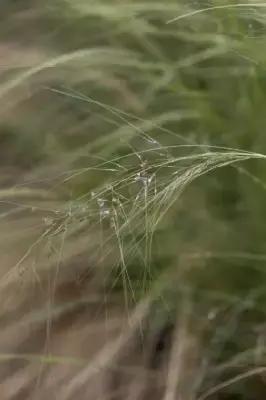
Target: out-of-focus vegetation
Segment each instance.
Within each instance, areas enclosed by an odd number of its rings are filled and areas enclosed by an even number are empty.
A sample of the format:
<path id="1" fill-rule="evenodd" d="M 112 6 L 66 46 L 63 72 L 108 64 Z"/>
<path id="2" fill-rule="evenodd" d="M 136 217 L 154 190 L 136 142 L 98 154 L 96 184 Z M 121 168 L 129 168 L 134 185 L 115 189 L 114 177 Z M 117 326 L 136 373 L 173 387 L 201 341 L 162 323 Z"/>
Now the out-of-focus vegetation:
<path id="1" fill-rule="evenodd" d="M 179 315 L 189 306 L 187 335 L 200 336 L 200 359 L 194 391 L 202 399 L 208 398 L 257 399 L 266 395 L 265 375 L 266 235 L 265 182 L 266 124 L 265 102 L 266 98 L 266 7 L 264 2 L 212 1 L 91 0 L 1 1 L 0 48 L 0 139 L 1 253 L 12 254 L 13 267 L 1 273 L 2 318 L 9 321 L 10 303 L 5 299 L 19 286 L 19 299 L 35 295 L 41 282 L 49 276 L 55 286 L 70 280 L 84 281 L 88 277 L 109 297 L 115 292 L 128 309 L 134 306 L 166 271 L 170 282 L 157 309 L 162 309 L 159 319 Z M 32 319 L 28 307 L 21 321 Z M 40 307 L 36 315 L 45 315 Z"/>

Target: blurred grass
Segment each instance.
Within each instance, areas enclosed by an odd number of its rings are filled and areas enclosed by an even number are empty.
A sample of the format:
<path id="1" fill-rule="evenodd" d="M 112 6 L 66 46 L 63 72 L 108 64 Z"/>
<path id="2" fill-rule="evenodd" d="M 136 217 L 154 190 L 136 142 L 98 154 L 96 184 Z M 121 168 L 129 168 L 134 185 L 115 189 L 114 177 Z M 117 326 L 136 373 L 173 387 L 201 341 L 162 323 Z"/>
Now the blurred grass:
<path id="1" fill-rule="evenodd" d="M 199 391 L 207 391 L 227 377 L 265 364 L 265 271 L 265 168 L 266 138 L 264 133 L 266 88 L 265 71 L 266 8 L 264 2 L 200 1 L 88 1 L 61 0 L 41 2 L 35 1 L 1 3 L 0 78 L 0 143 L 1 183 L 0 198 L 3 233 L 1 237 L 1 253 L 8 254 L 16 245 L 17 261 L 1 270 L 1 296 L 4 300 L 9 289 L 23 281 L 24 288 L 18 296 L 26 297 L 28 288 L 38 285 L 52 272 L 54 288 L 62 282 L 72 280 L 83 281 L 91 275 L 107 297 L 116 289 L 124 294 L 124 302 L 129 309 L 147 292 L 165 270 L 183 269 L 182 254 L 193 260 L 193 267 L 185 268 L 186 286 L 174 280 L 175 287 L 162 295 L 175 316 L 177 299 L 188 291 L 191 295 L 193 324 L 201 326 L 208 315 L 215 314 L 205 331 Z M 260 376 L 240 383 L 234 394 L 234 385 L 228 385 L 228 395 L 251 399 L 265 395 L 265 386 L 260 384 Z M 78 269 L 72 268 L 78 258 Z"/>

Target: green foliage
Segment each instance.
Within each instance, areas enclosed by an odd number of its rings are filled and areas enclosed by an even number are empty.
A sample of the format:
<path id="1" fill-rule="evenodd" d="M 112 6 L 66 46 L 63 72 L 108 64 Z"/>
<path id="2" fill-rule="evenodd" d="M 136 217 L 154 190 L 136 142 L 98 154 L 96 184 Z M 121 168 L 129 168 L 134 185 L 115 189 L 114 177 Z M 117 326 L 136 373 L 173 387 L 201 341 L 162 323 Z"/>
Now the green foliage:
<path id="1" fill-rule="evenodd" d="M 34 210 L 41 232 L 36 246 L 49 261 L 40 267 L 40 272 L 72 256 L 72 249 L 90 253 L 89 259 L 105 274 L 106 291 L 123 291 L 133 305 L 157 282 L 164 271 L 182 270 L 181 254 L 186 253 L 193 262 L 193 268 L 189 268 L 187 287 L 192 294 L 196 321 L 216 309 L 218 316 L 207 331 L 206 348 L 211 384 L 218 384 L 233 366 L 241 372 L 255 366 L 265 365 L 265 344 L 259 350 L 259 362 L 254 358 L 261 334 L 256 329 L 264 323 L 266 230 L 265 191 L 266 115 L 265 111 L 266 87 L 265 70 L 266 8 L 263 2 L 243 4 L 218 0 L 214 7 L 195 1 L 177 1 L 53 0 L 44 2 L 27 2 L 19 7 L 2 5 L 5 17 L 0 29 L 2 47 L 10 63 L 0 76 L 0 98 L 3 105 L 0 122 L 0 166 L 18 168 L 22 173 L 9 177 L 15 186 L 12 197 L 2 196 L 1 204 L 20 200 L 19 184 L 30 188 L 20 207 Z M 265 387 L 254 377 L 259 394 L 242 397 L 248 400 L 265 395 Z M 171 287 L 165 295 L 176 312 L 176 298 Z M 55 196 L 46 201 L 35 194 L 40 188 Z M 253 383 L 238 387 L 239 393 L 253 391 Z M 174 290 L 182 296 L 184 289 L 179 281 Z M 21 17 L 27 22 L 22 31 Z M 231 368 L 221 368 L 228 362 Z"/>

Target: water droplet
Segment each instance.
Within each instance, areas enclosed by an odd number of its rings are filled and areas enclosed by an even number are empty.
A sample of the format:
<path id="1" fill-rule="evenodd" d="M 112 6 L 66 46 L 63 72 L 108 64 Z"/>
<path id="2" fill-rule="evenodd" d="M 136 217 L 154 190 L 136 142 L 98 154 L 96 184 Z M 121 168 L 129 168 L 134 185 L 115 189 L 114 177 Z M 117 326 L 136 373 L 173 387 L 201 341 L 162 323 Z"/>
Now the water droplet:
<path id="1" fill-rule="evenodd" d="M 150 184 L 154 176 L 155 175 L 150 175 L 152 176 L 148 177 L 148 184 Z"/>
<path id="2" fill-rule="evenodd" d="M 138 172 L 134 179 L 135 182 L 142 182 L 145 186 L 149 184 L 149 182 L 150 184 L 152 180 L 154 176 L 154 175 L 149 176 L 148 174 L 144 172 L 145 173 Z"/>
<path id="3" fill-rule="evenodd" d="M 100 198 L 96 201 L 98 201 L 99 208 L 102 209 L 103 208 L 105 204 L 105 200 L 101 198 Z"/>
<path id="4" fill-rule="evenodd" d="M 150 143 L 159 145 L 159 142 L 152 138 L 149 138 L 148 140 Z"/>
<path id="5" fill-rule="evenodd" d="M 44 221 L 45 225 L 50 226 L 53 224 L 53 220 L 50 218 L 44 218 Z"/>
<path id="6" fill-rule="evenodd" d="M 141 180 L 141 176 L 140 172 L 138 172 L 134 179 L 135 183 L 136 182 Z"/>

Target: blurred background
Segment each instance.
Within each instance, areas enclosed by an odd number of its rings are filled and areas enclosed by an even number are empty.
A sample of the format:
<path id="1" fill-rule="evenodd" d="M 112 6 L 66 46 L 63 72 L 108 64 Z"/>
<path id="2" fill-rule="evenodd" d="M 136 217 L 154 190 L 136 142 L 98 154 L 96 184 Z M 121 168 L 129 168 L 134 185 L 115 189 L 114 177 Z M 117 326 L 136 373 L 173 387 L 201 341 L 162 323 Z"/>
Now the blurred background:
<path id="1" fill-rule="evenodd" d="M 266 123 L 266 7 L 263 1 L 193 0 L 1 0 L 0 7 L 0 278 L 0 390 L 2 399 L 109 399 L 191 399 L 253 400 L 262 398 L 266 393 L 265 373 L 266 233 L 265 181 Z M 171 333 L 171 341 L 164 332 L 166 326 Z M 111 371 L 111 379 L 106 378 L 106 370 Z"/>

